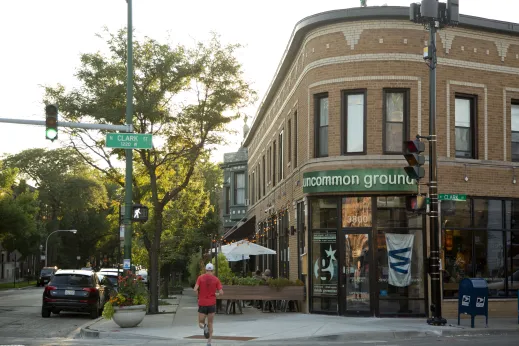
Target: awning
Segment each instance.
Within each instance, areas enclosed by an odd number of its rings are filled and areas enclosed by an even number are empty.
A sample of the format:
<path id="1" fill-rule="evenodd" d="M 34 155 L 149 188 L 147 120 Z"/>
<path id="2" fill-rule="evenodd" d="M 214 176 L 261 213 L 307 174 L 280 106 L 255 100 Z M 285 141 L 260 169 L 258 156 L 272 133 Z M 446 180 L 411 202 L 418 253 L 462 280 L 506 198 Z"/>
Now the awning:
<path id="1" fill-rule="evenodd" d="M 224 239 L 228 241 L 236 241 L 248 238 L 250 239 L 254 236 L 255 230 L 255 215 L 236 228 L 233 228 L 224 235 Z"/>

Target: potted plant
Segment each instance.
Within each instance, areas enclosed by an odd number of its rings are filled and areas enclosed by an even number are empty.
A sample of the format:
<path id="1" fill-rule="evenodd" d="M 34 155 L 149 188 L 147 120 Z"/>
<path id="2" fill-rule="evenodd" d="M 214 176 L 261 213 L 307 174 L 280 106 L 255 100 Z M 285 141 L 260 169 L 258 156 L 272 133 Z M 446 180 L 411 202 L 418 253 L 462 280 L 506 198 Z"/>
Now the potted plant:
<path id="1" fill-rule="evenodd" d="M 118 292 L 113 293 L 107 303 L 105 303 L 102 316 L 106 319 L 113 319 L 116 324 L 123 328 L 129 328 L 134 327 L 141 323 L 145 316 L 147 310 L 148 296 L 146 288 L 141 278 L 130 272 L 129 272 L 124 275 L 119 276 L 118 281 Z"/>

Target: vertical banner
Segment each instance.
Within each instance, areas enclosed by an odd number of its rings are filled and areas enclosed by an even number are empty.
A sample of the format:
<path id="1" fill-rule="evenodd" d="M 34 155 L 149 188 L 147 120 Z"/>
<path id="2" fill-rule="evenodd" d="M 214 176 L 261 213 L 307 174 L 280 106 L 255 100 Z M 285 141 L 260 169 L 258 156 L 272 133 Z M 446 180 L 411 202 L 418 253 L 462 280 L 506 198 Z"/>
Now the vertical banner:
<path id="1" fill-rule="evenodd" d="M 411 283 L 411 266 L 412 254 L 414 239 L 414 234 L 392 234 L 386 233 L 386 240 L 388 256 L 388 264 L 389 268 L 388 279 L 388 284 L 398 287 L 408 287 Z"/>

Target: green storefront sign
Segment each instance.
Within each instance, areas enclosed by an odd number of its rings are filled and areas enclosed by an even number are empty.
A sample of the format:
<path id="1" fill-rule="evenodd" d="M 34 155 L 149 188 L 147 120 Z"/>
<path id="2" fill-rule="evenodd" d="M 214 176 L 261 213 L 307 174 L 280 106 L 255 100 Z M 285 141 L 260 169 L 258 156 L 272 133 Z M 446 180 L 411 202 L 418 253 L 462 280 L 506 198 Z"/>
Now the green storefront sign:
<path id="1" fill-rule="evenodd" d="M 338 192 L 417 192 L 416 182 L 408 177 L 403 168 L 392 168 L 384 169 L 378 168 L 376 169 L 353 169 L 343 170 L 321 171 L 304 173 L 303 178 L 303 193 L 309 193 Z"/>

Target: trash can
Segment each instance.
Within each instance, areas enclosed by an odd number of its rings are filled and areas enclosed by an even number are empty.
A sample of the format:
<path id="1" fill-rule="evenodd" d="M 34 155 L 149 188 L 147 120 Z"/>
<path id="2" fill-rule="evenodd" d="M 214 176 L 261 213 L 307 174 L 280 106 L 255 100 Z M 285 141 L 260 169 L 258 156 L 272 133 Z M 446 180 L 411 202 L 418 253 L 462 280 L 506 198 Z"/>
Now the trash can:
<path id="1" fill-rule="evenodd" d="M 459 283 L 458 300 L 458 325 L 460 325 L 460 314 L 467 314 L 471 316 L 471 328 L 474 328 L 474 318 L 478 315 L 484 315 L 486 318 L 486 325 L 488 328 L 488 286 L 486 280 L 478 278 L 465 278 Z"/>

